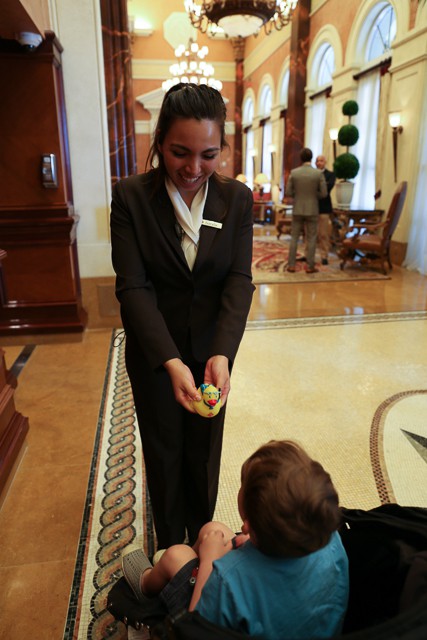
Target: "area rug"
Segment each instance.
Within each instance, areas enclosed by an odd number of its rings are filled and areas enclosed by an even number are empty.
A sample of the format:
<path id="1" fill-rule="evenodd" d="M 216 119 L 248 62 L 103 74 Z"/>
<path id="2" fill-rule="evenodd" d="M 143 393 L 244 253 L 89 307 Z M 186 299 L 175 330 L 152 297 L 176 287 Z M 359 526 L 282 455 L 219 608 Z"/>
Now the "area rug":
<path id="1" fill-rule="evenodd" d="M 289 240 L 278 240 L 271 236 L 255 236 L 253 243 L 253 252 L 252 271 L 255 284 L 284 283 L 310 283 L 360 280 L 381 280 L 390 279 L 390 275 L 385 275 L 380 271 L 379 263 L 368 266 L 361 263 L 347 263 L 344 269 L 340 270 L 340 260 L 336 254 L 329 254 L 328 265 L 322 265 L 318 259 L 316 265 L 320 272 L 308 275 L 305 270 L 307 264 L 301 260 L 304 254 L 302 242 L 299 246 L 297 254 L 296 273 L 287 273 L 289 246 Z"/>
<path id="2" fill-rule="evenodd" d="M 368 509 L 390 501 L 427 507 L 427 424 L 424 418 L 427 410 L 427 352 L 418 346 L 427 343 L 427 312 L 407 312 L 403 314 L 378 314 L 358 317 L 353 323 L 346 317 L 280 320 L 249 322 L 233 369 L 232 390 L 228 401 L 219 493 L 215 519 L 226 522 L 234 531 L 241 527 L 236 501 L 242 462 L 261 444 L 271 439 L 291 438 L 300 442 L 331 474 L 344 506 Z M 130 388 L 124 365 L 124 341 L 113 334 L 101 406 L 64 640 L 137 639 L 136 632 L 128 636 L 125 625 L 113 619 L 107 610 L 107 596 L 112 585 L 120 575 L 120 553 L 130 542 L 137 542 L 150 556 L 156 547 L 137 426 Z"/>

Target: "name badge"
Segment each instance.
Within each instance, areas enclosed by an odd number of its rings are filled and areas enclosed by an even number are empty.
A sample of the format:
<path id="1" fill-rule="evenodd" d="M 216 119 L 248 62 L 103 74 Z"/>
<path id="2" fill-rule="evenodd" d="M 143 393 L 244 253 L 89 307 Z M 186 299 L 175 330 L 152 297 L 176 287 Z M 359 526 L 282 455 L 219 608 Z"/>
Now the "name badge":
<path id="1" fill-rule="evenodd" d="M 215 221 L 204 219 L 202 219 L 202 225 L 219 229 L 221 229 L 223 225 L 220 223 Z"/>

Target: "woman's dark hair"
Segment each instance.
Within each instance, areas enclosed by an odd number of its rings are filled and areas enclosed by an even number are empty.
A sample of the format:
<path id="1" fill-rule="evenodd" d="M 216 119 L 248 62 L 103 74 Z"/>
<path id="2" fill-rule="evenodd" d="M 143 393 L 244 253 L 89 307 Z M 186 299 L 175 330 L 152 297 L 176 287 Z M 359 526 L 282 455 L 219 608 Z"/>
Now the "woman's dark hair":
<path id="1" fill-rule="evenodd" d="M 248 521 L 255 546 L 265 554 L 282 557 L 296 557 L 303 556 L 318 550 L 327 544 L 333 531 L 337 529 L 341 521 L 338 495 L 328 474 L 318 462 L 311 459 L 308 455 L 295 441 L 272 441 L 260 447 L 242 466 L 241 479 L 241 497 L 244 516 Z"/>
<path id="2" fill-rule="evenodd" d="M 210 120 L 214 121 L 219 125 L 221 136 L 221 148 L 227 145 L 225 138 L 226 107 L 223 99 L 219 91 L 206 85 L 197 85 L 193 83 L 178 83 L 169 89 L 163 100 L 158 119 L 152 144 L 147 158 L 146 167 L 153 168 L 157 160 L 159 182 L 163 182 L 166 174 L 162 155 L 159 151 L 159 147 L 176 119 L 183 119 Z"/>

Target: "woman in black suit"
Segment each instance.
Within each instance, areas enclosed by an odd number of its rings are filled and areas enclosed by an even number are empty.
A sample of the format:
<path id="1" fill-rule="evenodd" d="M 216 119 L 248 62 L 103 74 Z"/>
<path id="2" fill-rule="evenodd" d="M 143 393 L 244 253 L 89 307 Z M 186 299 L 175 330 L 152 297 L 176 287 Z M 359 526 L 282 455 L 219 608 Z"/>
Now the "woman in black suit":
<path id="1" fill-rule="evenodd" d="M 116 184 L 113 191 L 111 216 L 112 256 L 116 276 L 116 291 L 126 337 L 126 365 L 132 388 L 141 436 L 149 489 L 159 549 L 183 542 L 188 534 L 190 545 L 196 540 L 200 527 L 213 517 L 217 495 L 226 399 L 230 389 L 230 373 L 244 330 L 254 290 L 251 275 L 252 243 L 252 192 L 240 182 L 219 176 L 216 172 L 224 146 L 226 109 L 221 94 L 207 85 L 177 84 L 165 95 L 148 160 L 152 168 L 146 173 L 125 179 Z M 192 402 L 199 397 L 197 389 L 202 382 L 211 383 L 221 390 L 222 408 L 217 416 L 207 419 L 195 413 Z"/>

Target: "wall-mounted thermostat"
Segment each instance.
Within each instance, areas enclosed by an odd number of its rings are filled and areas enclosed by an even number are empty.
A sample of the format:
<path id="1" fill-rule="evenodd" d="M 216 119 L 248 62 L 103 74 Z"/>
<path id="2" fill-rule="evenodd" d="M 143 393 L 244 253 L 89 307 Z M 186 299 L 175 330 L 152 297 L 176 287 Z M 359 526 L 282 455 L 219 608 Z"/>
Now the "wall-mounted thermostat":
<path id="1" fill-rule="evenodd" d="M 57 173 L 56 158 L 55 154 L 42 154 L 42 183 L 45 188 L 57 188 L 58 186 Z"/>

